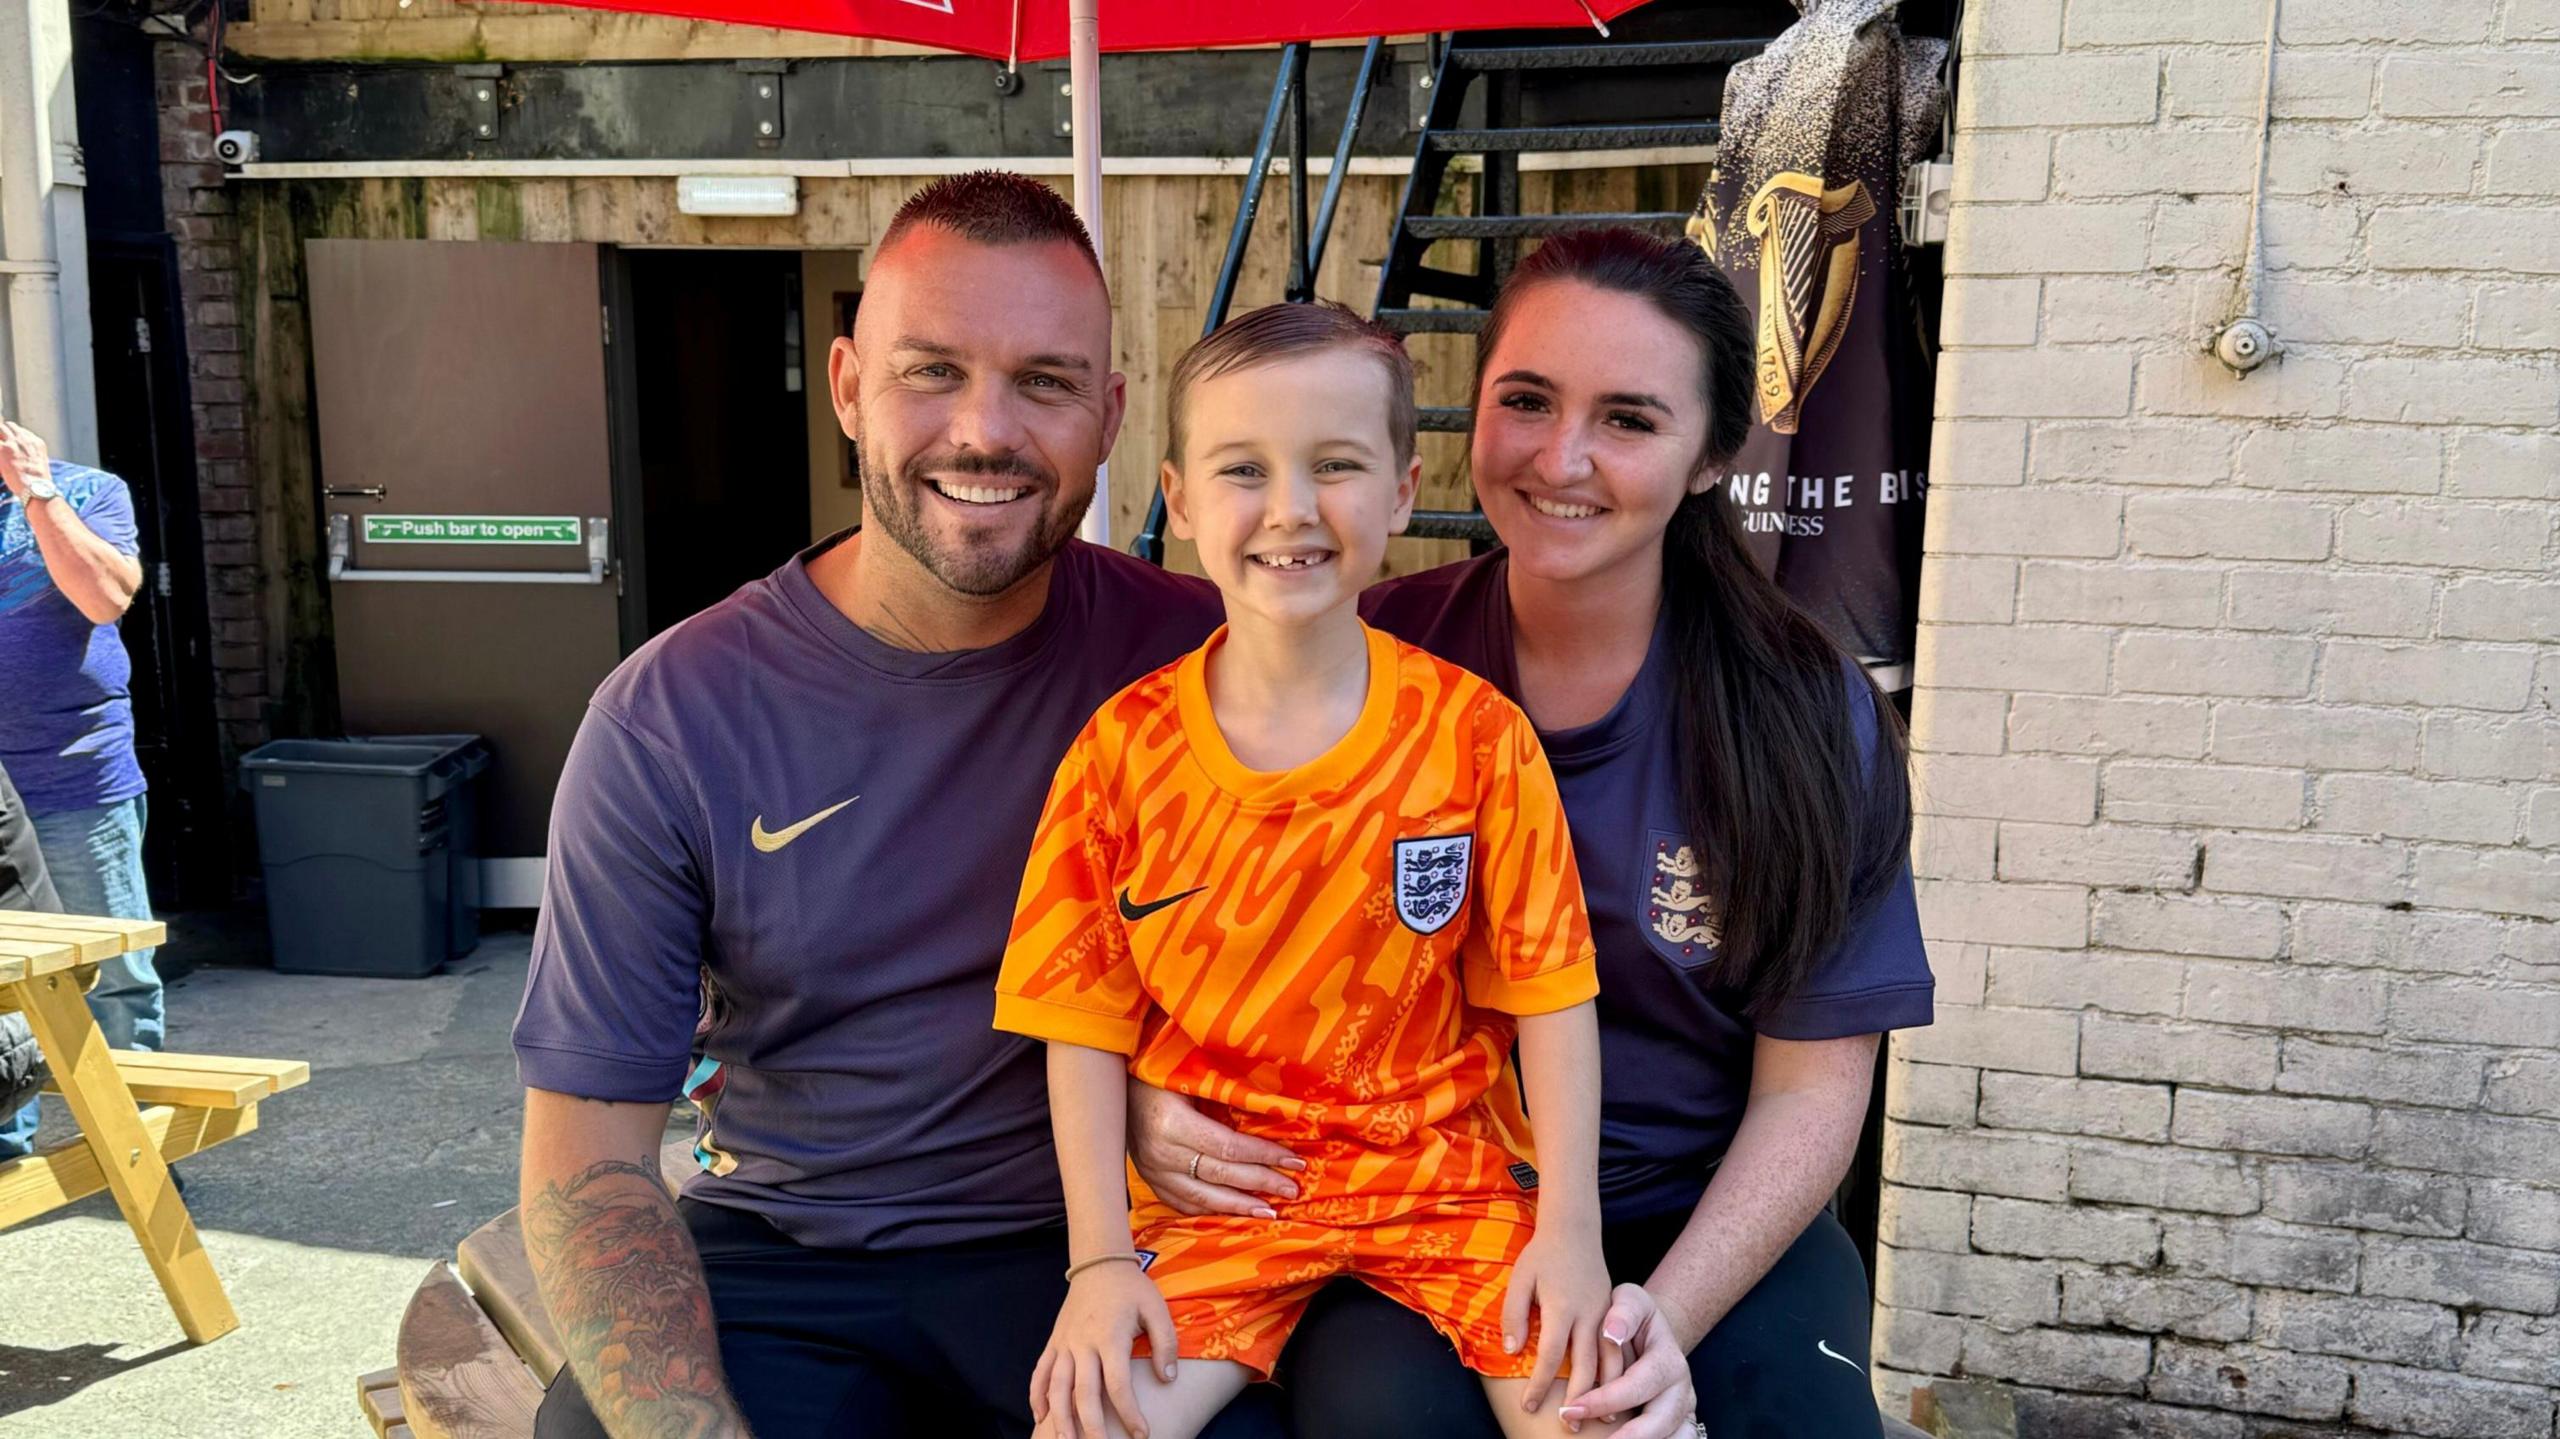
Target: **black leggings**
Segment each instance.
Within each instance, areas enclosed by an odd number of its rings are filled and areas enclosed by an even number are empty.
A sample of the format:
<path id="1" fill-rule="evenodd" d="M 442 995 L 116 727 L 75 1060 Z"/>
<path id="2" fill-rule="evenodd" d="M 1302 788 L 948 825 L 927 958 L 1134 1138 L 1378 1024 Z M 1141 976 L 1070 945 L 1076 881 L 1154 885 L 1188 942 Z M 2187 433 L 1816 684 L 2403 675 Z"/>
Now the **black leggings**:
<path id="1" fill-rule="evenodd" d="M 1869 1340 L 1869 1295 L 1863 1266 L 1846 1231 L 1827 1212 L 1819 1216 L 1688 1357 L 1709 1439 L 1871 1439 L 1881 1431 L 1866 1369 Z M 1337 1280 L 1317 1297 L 1289 1344 L 1278 1376 L 1288 1394 L 1297 1439 L 1496 1439 L 1500 1435 L 1477 1381 L 1427 1322 L 1355 1280 Z M 1608 1226 L 1603 1245 L 1612 1275 L 1640 1281 L 1656 1266 L 1688 1221 L 1685 1211 Z"/>

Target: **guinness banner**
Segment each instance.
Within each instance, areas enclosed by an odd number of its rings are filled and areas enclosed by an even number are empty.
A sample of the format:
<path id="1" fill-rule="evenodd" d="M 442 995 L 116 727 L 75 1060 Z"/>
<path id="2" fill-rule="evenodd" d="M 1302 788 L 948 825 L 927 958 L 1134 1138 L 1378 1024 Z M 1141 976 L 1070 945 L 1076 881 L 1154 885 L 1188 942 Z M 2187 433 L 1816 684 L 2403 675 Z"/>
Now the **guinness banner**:
<path id="1" fill-rule="evenodd" d="M 1688 226 L 1750 304 L 1756 328 L 1756 425 L 1726 480 L 1757 559 L 1852 652 L 1876 666 L 1906 666 L 1911 656 L 1932 399 L 1930 361 L 1914 308 L 1896 214 L 1903 174 L 1935 144 L 1941 112 L 1944 41 L 1904 38 L 1894 18 L 1899 0 L 1795 0 L 1803 17 L 1756 58 L 1735 66 L 1726 85 L 1717 168 Z"/>

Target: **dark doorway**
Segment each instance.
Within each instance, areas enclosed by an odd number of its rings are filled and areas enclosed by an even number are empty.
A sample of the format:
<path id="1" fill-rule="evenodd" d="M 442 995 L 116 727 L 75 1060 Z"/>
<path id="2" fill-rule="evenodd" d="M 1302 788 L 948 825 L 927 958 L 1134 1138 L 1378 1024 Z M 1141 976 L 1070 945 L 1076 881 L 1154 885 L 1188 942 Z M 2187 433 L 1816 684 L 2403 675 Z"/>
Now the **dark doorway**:
<path id="1" fill-rule="evenodd" d="M 805 386 L 814 372 L 803 353 L 799 254 L 779 251 L 626 251 L 631 413 L 628 430 L 641 505 L 642 638 L 654 635 L 773 570 L 808 541 L 810 480 Z"/>
<path id="2" fill-rule="evenodd" d="M 199 510 L 187 383 L 175 295 L 175 261 L 166 237 L 92 234 L 89 250 L 94 347 L 102 466 L 125 479 L 133 495 L 146 582 L 120 629 L 132 662 L 137 754 L 149 786 L 152 815 L 145 855 L 151 893 L 164 905 L 183 907 L 223 903 L 232 887 L 225 831 L 226 797 L 216 720 L 204 562 L 208 549 Z M 246 545 L 226 535 L 223 546 Z"/>

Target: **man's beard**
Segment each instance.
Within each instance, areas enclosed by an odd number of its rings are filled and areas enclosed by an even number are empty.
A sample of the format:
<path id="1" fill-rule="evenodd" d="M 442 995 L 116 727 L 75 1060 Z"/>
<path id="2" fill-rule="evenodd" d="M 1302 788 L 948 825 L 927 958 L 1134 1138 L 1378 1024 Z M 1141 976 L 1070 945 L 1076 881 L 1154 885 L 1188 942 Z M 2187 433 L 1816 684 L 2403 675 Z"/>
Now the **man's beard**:
<path id="1" fill-rule="evenodd" d="M 1092 494 L 1071 502 L 1053 475 L 1026 456 L 935 452 L 911 457 L 892 484 L 875 482 L 890 468 L 866 446 L 861 449 L 866 517 L 943 584 L 959 593 L 979 597 L 1002 595 L 1048 563 L 1076 534 Z M 1034 486 L 1034 494 L 1016 502 L 1050 506 L 1037 514 L 1031 532 L 1018 543 L 994 536 L 946 537 L 936 535 L 925 522 L 921 494 L 936 473 L 956 477 L 981 477 L 998 483 L 1009 478 Z"/>

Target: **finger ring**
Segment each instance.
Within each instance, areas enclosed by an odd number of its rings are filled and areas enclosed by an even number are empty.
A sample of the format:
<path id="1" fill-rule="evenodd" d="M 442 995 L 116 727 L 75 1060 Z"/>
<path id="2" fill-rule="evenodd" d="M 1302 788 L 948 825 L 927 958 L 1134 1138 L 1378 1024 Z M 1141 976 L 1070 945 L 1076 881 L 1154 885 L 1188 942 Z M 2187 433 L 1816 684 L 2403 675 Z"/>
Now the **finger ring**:
<path id="1" fill-rule="evenodd" d="M 1189 1177 L 1196 1181 L 1199 1177 L 1199 1168 L 1202 1160 L 1205 1156 L 1203 1152 L 1195 1151 L 1188 1168 Z"/>

